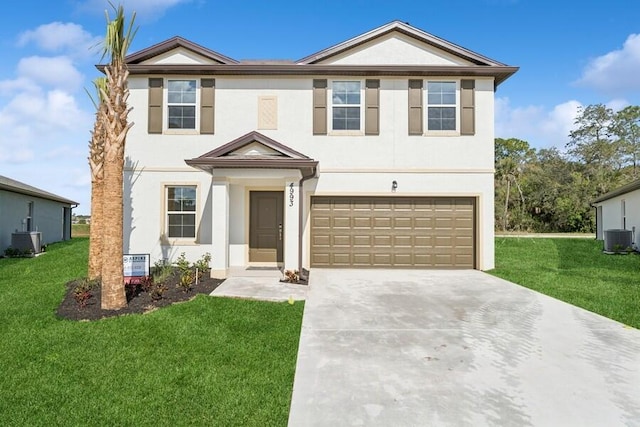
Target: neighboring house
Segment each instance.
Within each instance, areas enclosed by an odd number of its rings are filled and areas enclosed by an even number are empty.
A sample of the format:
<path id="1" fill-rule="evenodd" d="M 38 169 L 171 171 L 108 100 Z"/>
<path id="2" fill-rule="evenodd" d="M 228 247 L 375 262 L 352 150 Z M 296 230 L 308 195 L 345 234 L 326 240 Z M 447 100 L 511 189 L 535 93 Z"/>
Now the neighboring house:
<path id="1" fill-rule="evenodd" d="M 71 236 L 71 211 L 78 203 L 9 178 L 0 175 L 0 256 L 8 247 L 12 246 L 12 234 L 17 233 L 39 232 L 41 238 L 40 242 L 42 245 L 63 240 L 69 240 Z"/>
<path id="2" fill-rule="evenodd" d="M 640 231 L 640 179 L 630 183 L 605 194 L 595 200 L 592 205 L 596 208 L 596 239 L 600 240 L 604 240 L 604 232 L 607 230 L 628 230 L 632 231 L 632 242 L 634 248 L 638 248 L 639 243 L 636 234 L 636 230 Z"/>
<path id="3" fill-rule="evenodd" d="M 183 251 L 191 261 L 208 252 L 212 254 L 212 275 L 224 278 L 232 267 L 277 266 L 287 269 L 324 267 L 459 268 L 490 269 L 494 267 L 494 100 L 496 87 L 518 70 L 400 22 L 396 21 L 296 61 L 238 61 L 176 36 L 128 56 L 131 120 L 134 124 L 127 137 L 125 179 L 125 253 L 151 253 L 152 260 L 173 259 Z"/>

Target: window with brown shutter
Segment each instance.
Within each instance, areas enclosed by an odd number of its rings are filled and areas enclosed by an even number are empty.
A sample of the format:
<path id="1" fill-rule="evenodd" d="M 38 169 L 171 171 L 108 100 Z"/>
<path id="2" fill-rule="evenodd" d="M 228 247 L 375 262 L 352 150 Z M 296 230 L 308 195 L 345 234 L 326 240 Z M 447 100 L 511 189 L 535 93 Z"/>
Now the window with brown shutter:
<path id="1" fill-rule="evenodd" d="M 200 116 L 200 134 L 214 134 L 214 118 L 215 110 L 214 112 L 215 90 L 215 79 L 201 79 Z"/>
<path id="2" fill-rule="evenodd" d="M 409 135 L 423 135 L 423 80 L 409 80 L 408 91 L 408 131 Z"/>
<path id="3" fill-rule="evenodd" d="M 365 85 L 365 135 L 379 135 L 380 130 L 379 127 L 379 109 L 380 87 L 380 80 L 366 80 Z"/>
<path id="4" fill-rule="evenodd" d="M 462 80 L 461 83 L 460 97 L 461 101 L 461 129 L 460 133 L 463 135 L 475 135 L 475 80 Z"/>
<path id="5" fill-rule="evenodd" d="M 313 79 L 313 135 L 327 135 L 327 79 Z"/>
<path id="6" fill-rule="evenodd" d="M 148 133 L 153 134 L 162 133 L 163 127 L 163 108 L 162 104 L 163 100 L 163 78 L 149 78 L 148 109 Z"/>

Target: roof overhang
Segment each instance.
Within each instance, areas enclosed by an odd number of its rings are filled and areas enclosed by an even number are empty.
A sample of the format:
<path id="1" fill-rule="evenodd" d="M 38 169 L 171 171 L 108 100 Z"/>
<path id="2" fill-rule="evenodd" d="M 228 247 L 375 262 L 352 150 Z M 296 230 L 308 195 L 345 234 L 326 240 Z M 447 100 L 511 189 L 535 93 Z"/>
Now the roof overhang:
<path id="1" fill-rule="evenodd" d="M 639 189 L 640 189 L 640 180 L 637 180 L 604 194 L 592 202 L 592 205 L 598 203 L 611 199 L 615 197 L 623 195 Z"/>
<path id="2" fill-rule="evenodd" d="M 519 67 L 505 66 L 435 66 L 413 65 L 356 65 L 292 64 L 222 64 L 218 65 L 180 64 L 156 64 L 152 65 L 136 64 L 129 64 L 128 69 L 131 75 L 167 74 L 200 75 L 230 75 L 235 76 L 244 75 L 305 76 L 383 76 L 414 77 L 427 76 L 494 77 L 496 87 L 512 75 L 518 71 Z M 104 71 L 104 65 L 96 66 L 100 71 Z"/>

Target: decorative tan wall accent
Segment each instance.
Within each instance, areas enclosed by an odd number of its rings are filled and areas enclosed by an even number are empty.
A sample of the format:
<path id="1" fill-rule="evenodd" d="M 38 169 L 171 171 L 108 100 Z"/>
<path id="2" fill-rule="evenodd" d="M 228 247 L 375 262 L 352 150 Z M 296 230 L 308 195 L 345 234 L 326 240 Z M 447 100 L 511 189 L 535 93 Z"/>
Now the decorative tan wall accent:
<path id="1" fill-rule="evenodd" d="M 259 96 L 258 99 L 258 129 L 263 130 L 273 130 L 277 129 L 277 116 L 278 112 L 277 105 L 277 96 Z"/>

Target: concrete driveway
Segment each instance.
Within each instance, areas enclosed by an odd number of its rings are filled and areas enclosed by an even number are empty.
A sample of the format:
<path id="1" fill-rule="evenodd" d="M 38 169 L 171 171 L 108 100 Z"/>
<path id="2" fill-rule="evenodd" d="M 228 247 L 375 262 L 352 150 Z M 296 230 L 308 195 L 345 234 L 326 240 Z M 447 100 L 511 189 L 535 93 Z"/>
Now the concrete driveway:
<path id="1" fill-rule="evenodd" d="M 305 308 L 289 422 L 289 426 L 610 426 L 640 426 L 640 331 L 478 271 L 356 270 L 313 269 Z"/>

